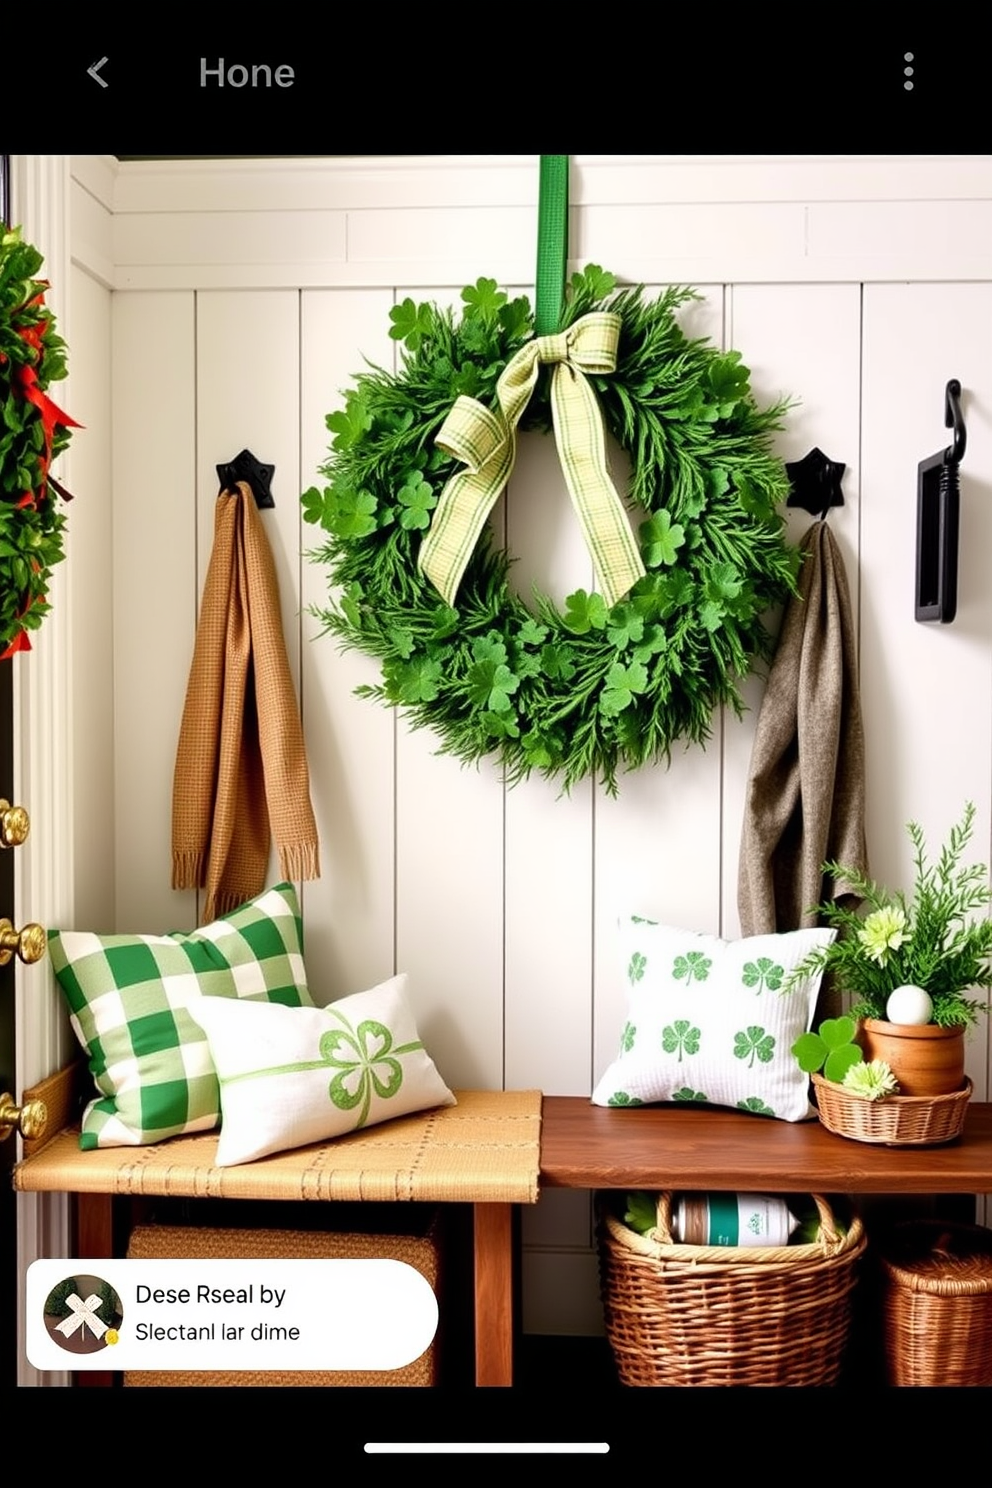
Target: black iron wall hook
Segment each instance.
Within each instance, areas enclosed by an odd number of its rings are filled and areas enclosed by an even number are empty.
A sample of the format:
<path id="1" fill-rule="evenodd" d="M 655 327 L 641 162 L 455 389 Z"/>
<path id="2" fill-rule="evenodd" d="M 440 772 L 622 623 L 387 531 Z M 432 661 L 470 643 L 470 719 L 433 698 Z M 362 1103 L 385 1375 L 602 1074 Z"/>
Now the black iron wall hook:
<path id="1" fill-rule="evenodd" d="M 792 488 L 786 503 L 789 507 L 804 509 L 813 516 L 825 519 L 829 508 L 844 505 L 841 481 L 847 465 L 829 459 L 818 447 L 814 447 L 800 461 L 786 462 L 785 467 Z"/>
<path id="2" fill-rule="evenodd" d="M 221 491 L 234 490 L 238 481 L 246 482 L 252 490 L 258 509 L 273 509 L 275 504 L 271 491 L 271 483 L 276 466 L 259 462 L 249 449 L 243 449 L 232 461 L 215 466 Z"/>
<path id="3" fill-rule="evenodd" d="M 945 388 L 945 426 L 954 430 L 952 445 L 919 463 L 917 489 L 917 538 L 915 616 L 916 621 L 950 623 L 956 616 L 960 501 L 958 467 L 966 449 L 967 435 L 960 404 L 961 385 L 958 379 L 950 379 Z"/>
<path id="4" fill-rule="evenodd" d="M 945 426 L 954 430 L 953 445 L 944 451 L 945 463 L 959 464 L 966 450 L 967 436 L 960 405 L 961 385 L 958 379 L 950 379 L 945 388 Z"/>

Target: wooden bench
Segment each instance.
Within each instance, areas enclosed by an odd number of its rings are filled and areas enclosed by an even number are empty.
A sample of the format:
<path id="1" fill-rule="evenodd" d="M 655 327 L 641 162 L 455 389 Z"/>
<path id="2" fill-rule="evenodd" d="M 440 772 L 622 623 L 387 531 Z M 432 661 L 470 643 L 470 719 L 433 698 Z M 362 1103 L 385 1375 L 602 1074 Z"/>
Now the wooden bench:
<path id="1" fill-rule="evenodd" d="M 215 1166 L 216 1135 L 179 1138 L 152 1147 L 80 1150 L 75 1115 L 76 1071 L 63 1071 L 23 1095 L 44 1100 L 49 1108 L 51 1136 L 25 1143 L 25 1156 L 14 1172 L 14 1187 L 21 1191 L 70 1193 L 75 1196 L 75 1255 L 95 1259 L 113 1255 L 113 1201 L 115 1197 L 221 1198 L 326 1202 L 357 1200 L 470 1204 L 473 1210 L 475 1348 L 475 1376 L 477 1385 L 512 1384 L 513 1278 L 512 1214 L 514 1205 L 537 1201 L 541 1097 L 539 1092 L 457 1092 L 458 1105 L 394 1120 L 325 1144 L 299 1149 L 236 1167 Z M 105 1383 L 83 1373 L 80 1382 Z"/>
<path id="2" fill-rule="evenodd" d="M 540 1097 L 539 1092 L 460 1093 L 458 1107 L 395 1121 L 357 1135 L 235 1168 L 218 1168 L 211 1162 L 217 1139 L 209 1136 L 175 1140 L 157 1147 L 81 1153 L 76 1130 L 69 1128 L 28 1153 L 14 1173 L 18 1190 L 71 1192 L 77 1196 L 77 1255 L 95 1258 L 111 1254 L 111 1207 L 114 1194 L 319 1200 L 419 1198 L 470 1203 L 474 1208 L 475 1366 L 477 1385 L 512 1384 L 513 1273 L 512 1206 L 537 1201 L 539 1186 L 584 1189 L 654 1189 L 883 1194 L 975 1194 L 992 1192 L 992 1104 L 971 1102 L 962 1137 L 944 1146 L 887 1148 L 848 1140 L 828 1133 L 817 1121 L 789 1124 L 726 1111 L 663 1106 L 619 1110 L 594 1106 L 584 1097 Z M 44 1084 L 32 1093 L 51 1097 Z"/>

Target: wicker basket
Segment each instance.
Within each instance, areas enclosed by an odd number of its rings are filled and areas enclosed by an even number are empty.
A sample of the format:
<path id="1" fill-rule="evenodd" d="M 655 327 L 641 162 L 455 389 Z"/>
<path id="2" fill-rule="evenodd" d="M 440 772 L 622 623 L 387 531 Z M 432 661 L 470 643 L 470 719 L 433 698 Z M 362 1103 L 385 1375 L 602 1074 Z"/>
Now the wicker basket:
<path id="1" fill-rule="evenodd" d="M 893 1385 L 956 1386 L 992 1386 L 992 1231 L 981 1227 L 932 1221 L 912 1221 L 896 1226 L 882 1253 L 885 1343 L 888 1382 Z"/>
<path id="2" fill-rule="evenodd" d="M 836 1382 L 849 1331 L 850 1295 L 856 1280 L 856 1264 L 866 1246 L 863 1226 L 856 1216 L 843 1236 L 825 1199 L 815 1195 L 822 1230 L 816 1244 L 757 1248 L 702 1247 L 674 1244 L 671 1239 L 672 1194 L 658 1197 L 658 1229 L 645 1236 L 630 1230 L 613 1211 L 617 1196 L 599 1197 L 600 1272 L 606 1326 L 621 1384 L 642 1386 L 765 1385 L 824 1385 Z"/>
<path id="3" fill-rule="evenodd" d="M 352 1259 L 383 1258 L 404 1261 L 421 1273 L 437 1293 L 440 1273 L 439 1219 L 436 1210 L 424 1235 L 344 1233 L 337 1232 L 146 1225 L 133 1229 L 127 1254 L 129 1259 Z M 438 1340 L 436 1336 L 429 1348 L 410 1364 L 393 1371 L 201 1371 L 145 1370 L 124 1372 L 124 1386 L 352 1386 L 361 1385 L 432 1386 L 438 1383 Z"/>
<path id="4" fill-rule="evenodd" d="M 887 1145 L 930 1145 L 952 1140 L 961 1134 L 973 1086 L 968 1078 L 960 1091 L 941 1096 L 891 1096 L 873 1102 L 854 1094 L 838 1083 L 829 1081 L 814 1073 L 812 1077 L 821 1122 L 833 1133 L 859 1141 Z"/>

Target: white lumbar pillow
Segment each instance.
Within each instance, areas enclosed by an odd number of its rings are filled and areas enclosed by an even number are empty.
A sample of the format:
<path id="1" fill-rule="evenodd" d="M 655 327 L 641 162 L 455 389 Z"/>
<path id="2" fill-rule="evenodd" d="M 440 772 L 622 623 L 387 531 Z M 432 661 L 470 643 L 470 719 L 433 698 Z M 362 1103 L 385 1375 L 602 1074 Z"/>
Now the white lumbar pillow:
<path id="1" fill-rule="evenodd" d="M 295 1008 L 206 998 L 189 1012 L 206 1034 L 220 1086 L 222 1122 L 216 1161 L 221 1166 L 243 1163 L 276 1152 L 333 1138 L 410 1112 L 457 1103 L 421 1042 L 406 991 L 406 974 L 322 1008 Z"/>

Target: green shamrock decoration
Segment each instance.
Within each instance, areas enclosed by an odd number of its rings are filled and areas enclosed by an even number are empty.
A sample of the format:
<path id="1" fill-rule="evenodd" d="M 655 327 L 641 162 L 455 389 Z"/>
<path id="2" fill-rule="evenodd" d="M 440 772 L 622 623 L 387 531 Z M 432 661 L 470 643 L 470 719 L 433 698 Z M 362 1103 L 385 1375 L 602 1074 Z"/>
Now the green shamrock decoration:
<path id="1" fill-rule="evenodd" d="M 712 963 L 702 952 L 692 951 L 676 957 L 673 966 L 673 976 L 677 979 L 684 979 L 690 984 L 694 979 L 701 982 L 707 980 Z"/>
<path id="2" fill-rule="evenodd" d="M 756 988 L 759 995 L 765 988 L 777 992 L 781 987 L 785 974 L 784 967 L 775 963 L 769 957 L 760 957 L 754 962 L 745 963 L 742 974 L 742 982 L 745 987 Z"/>
<path id="3" fill-rule="evenodd" d="M 745 1030 L 737 1032 L 735 1038 L 734 1055 L 739 1059 L 748 1059 L 748 1068 L 753 1067 L 755 1056 L 762 1063 L 769 1063 L 773 1056 L 776 1040 L 761 1027 L 752 1025 Z"/>
<path id="4" fill-rule="evenodd" d="M 392 1032 L 378 1020 L 362 1020 L 355 1030 L 338 1009 L 331 1006 L 324 1011 L 344 1026 L 324 1032 L 319 1040 L 318 1059 L 255 1070 L 253 1078 L 329 1068 L 338 1070 L 331 1080 L 328 1091 L 332 1103 L 340 1110 L 350 1111 L 360 1107 L 355 1129 L 364 1125 L 368 1117 L 373 1093 L 381 1099 L 390 1099 L 397 1094 L 404 1082 L 400 1056 L 424 1049 L 420 1040 L 394 1046 Z"/>
<path id="5" fill-rule="evenodd" d="M 678 1052 L 678 1062 L 682 1063 L 683 1053 L 692 1055 L 698 1053 L 701 1029 L 692 1026 L 690 1020 L 676 1020 L 673 1025 L 666 1026 L 663 1030 L 662 1047 L 666 1053 Z"/>
<path id="6" fill-rule="evenodd" d="M 737 1102 L 737 1108 L 750 1113 L 768 1116 L 775 1116 L 774 1110 L 769 1106 L 759 1097 L 752 1096 Z"/>
<path id="7" fill-rule="evenodd" d="M 841 1084 L 848 1070 L 863 1061 L 863 1052 L 853 1041 L 857 1028 L 856 1020 L 845 1015 L 835 1019 L 823 1020 L 817 1032 L 805 1032 L 794 1042 L 791 1051 L 803 1072 L 811 1074 L 823 1070 L 824 1079 Z"/>
<path id="8" fill-rule="evenodd" d="M 430 524 L 430 513 L 437 503 L 437 498 L 430 484 L 425 480 L 423 471 L 419 470 L 410 471 L 404 484 L 397 493 L 397 498 L 403 509 L 399 519 L 402 527 L 410 531 L 427 529 Z"/>
<path id="9" fill-rule="evenodd" d="M 432 328 L 432 319 L 426 305 L 417 306 L 411 297 L 407 297 L 401 304 L 390 309 L 389 318 L 393 323 L 389 333 L 390 337 L 401 341 L 408 351 L 414 352 L 418 350 L 425 336 L 430 336 Z"/>
<path id="10" fill-rule="evenodd" d="M 642 979 L 646 965 L 646 957 L 642 954 L 638 952 L 633 952 L 628 969 L 628 979 L 632 985 Z"/>
<path id="11" fill-rule="evenodd" d="M 330 1099 L 339 1110 L 351 1110 L 360 1105 L 361 1109 L 356 1126 L 361 1127 L 367 1119 L 373 1092 L 383 1100 L 395 1096 L 402 1084 L 402 1069 L 396 1056 L 424 1047 L 420 1042 L 392 1048 L 392 1035 L 386 1026 L 375 1020 L 363 1020 L 354 1032 L 343 1029 L 328 1031 L 322 1035 L 319 1047 L 321 1057 L 324 1062 L 338 1069 L 329 1086 Z"/>
<path id="12" fill-rule="evenodd" d="M 679 524 L 673 524 L 669 512 L 663 509 L 641 526 L 640 533 L 645 564 L 649 569 L 672 565 L 676 560 L 678 550 L 685 543 L 685 529 Z"/>
<path id="13" fill-rule="evenodd" d="M 619 714 L 632 705 L 636 695 L 646 691 L 648 684 L 648 670 L 640 661 L 634 660 L 628 667 L 617 662 L 609 668 L 600 701 L 600 709 L 605 713 L 611 715 Z"/>

